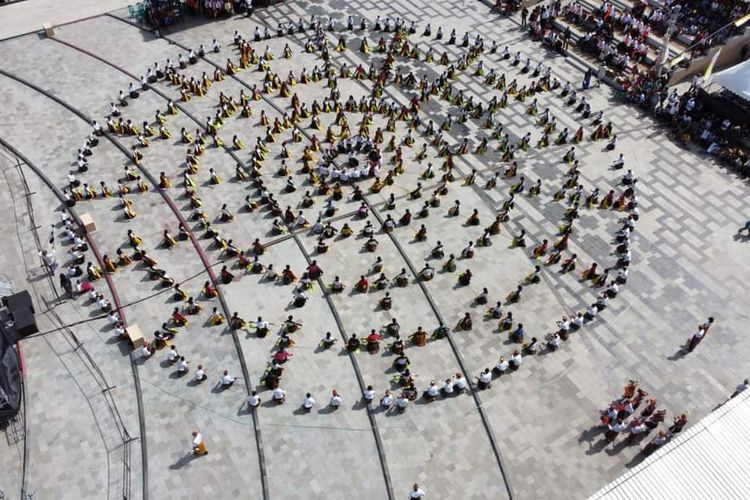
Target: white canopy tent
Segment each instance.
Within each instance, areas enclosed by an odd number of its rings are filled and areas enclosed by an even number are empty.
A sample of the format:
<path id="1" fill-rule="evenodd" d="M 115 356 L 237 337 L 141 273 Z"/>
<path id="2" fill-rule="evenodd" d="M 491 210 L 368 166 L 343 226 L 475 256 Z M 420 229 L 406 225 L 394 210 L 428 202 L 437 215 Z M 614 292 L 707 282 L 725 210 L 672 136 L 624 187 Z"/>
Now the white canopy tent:
<path id="1" fill-rule="evenodd" d="M 750 59 L 715 74 L 713 80 L 720 85 L 746 100 L 750 101 Z"/>

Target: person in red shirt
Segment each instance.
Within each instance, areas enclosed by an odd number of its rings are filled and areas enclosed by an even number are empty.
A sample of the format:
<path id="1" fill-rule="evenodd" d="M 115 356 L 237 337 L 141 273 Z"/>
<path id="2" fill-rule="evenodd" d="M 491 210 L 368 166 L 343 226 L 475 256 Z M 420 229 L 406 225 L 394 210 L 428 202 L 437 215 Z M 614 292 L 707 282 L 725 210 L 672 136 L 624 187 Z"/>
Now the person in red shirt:
<path id="1" fill-rule="evenodd" d="M 282 272 L 282 277 L 285 284 L 289 284 L 297 280 L 296 276 L 291 269 L 289 265 L 286 265 L 285 269 Z"/>
<path id="2" fill-rule="evenodd" d="M 181 313 L 177 307 L 175 307 L 172 314 L 172 320 L 175 325 L 179 326 L 183 326 L 187 324 L 188 322 L 187 318 Z"/>
<path id="3" fill-rule="evenodd" d="M 360 292 L 365 293 L 368 289 L 369 285 L 368 281 L 365 277 L 364 275 L 361 275 L 359 280 L 356 285 L 357 290 Z"/>
<path id="4" fill-rule="evenodd" d="M 211 298 L 215 298 L 218 294 L 218 293 L 215 287 L 208 281 L 207 280 L 204 284 L 203 289 L 203 293 L 206 297 Z"/>
<path id="5" fill-rule="evenodd" d="M 382 339 L 382 336 L 377 333 L 375 329 L 372 329 L 370 333 L 366 339 L 367 343 L 367 349 L 370 354 L 376 354 L 379 350 L 379 343 Z"/>
<path id="6" fill-rule="evenodd" d="M 319 278 L 323 273 L 322 269 L 318 266 L 317 261 L 314 260 L 307 269 L 307 273 L 310 278 L 314 280 Z"/>
<path id="7" fill-rule="evenodd" d="M 285 349 L 281 349 L 274 354 L 273 359 L 273 360 L 279 364 L 283 364 L 293 355 Z"/>

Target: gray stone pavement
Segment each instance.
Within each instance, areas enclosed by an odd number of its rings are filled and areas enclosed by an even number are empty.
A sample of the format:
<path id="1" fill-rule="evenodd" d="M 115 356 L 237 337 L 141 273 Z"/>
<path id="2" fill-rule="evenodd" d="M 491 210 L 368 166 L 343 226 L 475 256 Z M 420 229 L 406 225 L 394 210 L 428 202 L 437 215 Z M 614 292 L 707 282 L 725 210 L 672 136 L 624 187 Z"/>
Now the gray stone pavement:
<path id="1" fill-rule="evenodd" d="M 641 216 L 633 241 L 634 262 L 627 285 L 595 322 L 572 336 L 560 352 L 528 358 L 519 372 L 498 380 L 480 397 L 517 498 L 585 497 L 621 473 L 638 449 L 602 446 L 592 429 L 602 408 L 617 396 L 628 378 L 635 378 L 672 413 L 688 410 L 692 421 L 706 414 L 744 374 L 747 347 L 740 343 L 746 318 L 741 301 L 749 272 L 742 265 L 748 246 L 732 236 L 746 217 L 746 187 L 702 156 L 675 146 L 649 118 L 614 102 L 607 88 L 587 91 L 592 107 L 614 123 L 619 142 L 615 152 L 604 152 L 602 142 L 577 145 L 584 188 L 616 189 L 621 173 L 607 168 L 620 151 L 638 176 Z M 390 277 L 406 266 L 403 255 L 420 269 L 438 238 L 456 254 L 490 222 L 515 181 L 501 180 L 493 191 L 483 184 L 500 165 L 491 140 L 489 153 L 455 158 L 457 175 L 476 167 L 481 176 L 474 187 L 452 182 L 441 206 L 430 211 L 427 242 L 413 241 L 420 219 L 394 231 L 403 253 L 382 233 L 377 253 L 363 252 L 361 238 L 337 239 L 327 254 L 314 254 L 316 237 L 303 229 L 298 242 L 323 266 L 325 284 L 338 274 L 348 287 L 331 299 L 344 327 L 342 333 L 317 284 L 305 308 L 291 306 L 291 286 L 267 283 L 230 265 L 237 278 L 220 289 L 230 308 L 249 320 L 261 315 L 277 327 L 289 313 L 303 323 L 282 382 L 288 397 L 286 405 L 258 409 L 269 495 L 274 498 L 387 497 L 378 450 L 351 359 L 341 351 L 342 334 L 364 334 L 397 318 L 405 332 L 436 327 L 438 319 L 418 283 L 390 289 L 395 305 L 389 312 L 377 308 L 383 292 L 355 293 L 352 286 L 379 254 Z M 252 388 L 239 381 L 228 391 L 213 388 L 221 369 L 241 377 L 239 352 L 226 328 L 205 326 L 215 298 L 178 335 L 174 342 L 194 367 L 202 362 L 210 379 L 196 388 L 161 363 L 163 352 L 138 363 L 148 455 L 149 491 L 155 498 L 173 498 L 197 491 L 207 495 L 260 497 L 260 465 L 252 419 L 243 404 L 247 391 L 257 389 L 266 403 L 271 394 L 258 385 L 277 338 L 257 338 L 251 330 L 237 332 Z M 564 206 L 551 198 L 565 179 L 564 145 L 519 154 L 519 171 L 530 181 L 543 180 L 541 197 L 518 196 L 510 223 L 470 260 L 459 260 L 457 273 L 440 273 L 425 288 L 450 327 L 468 310 L 475 321 L 473 330 L 452 334 L 469 373 L 472 377 L 514 348 L 472 301 L 485 286 L 492 301 L 503 299 L 535 266 L 529 249 L 546 237 L 554 242 Z M 395 496 L 404 495 L 417 480 L 433 498 L 501 498 L 507 493 L 473 397 L 464 395 L 428 404 L 412 404 L 404 415 L 376 411 L 375 418 Z M 97 425 L 97 412 L 73 420 L 87 393 L 63 399 L 64 363 L 43 363 L 55 357 L 49 346 L 36 339 L 30 342 L 29 394 L 54 399 L 62 428 L 42 426 L 43 409 L 29 403 L 34 442 L 30 454 L 29 488 L 48 497 L 63 483 L 66 497 L 94 498 L 107 483 L 102 461 L 109 445 L 89 431 Z M 423 21 L 411 39 L 457 58 L 464 49 L 420 38 L 425 19 L 446 31 L 455 26 L 460 39 L 467 28 L 551 66 L 554 76 L 576 82 L 580 75 L 565 59 L 548 57 L 518 32 L 514 23 L 490 16 L 479 2 L 391 2 L 385 12 L 371 2 L 289 2 L 259 11 L 261 21 L 271 26 L 311 14 L 345 16 L 400 15 Z M 3 43 L 4 69 L 31 81 L 103 123 L 108 104 L 130 80 L 127 75 L 61 43 L 31 36 Z M 2 75 L 0 134 L 26 154 L 61 186 L 89 127 L 62 107 Z M 114 255 L 129 227 L 144 239 L 144 248 L 196 298 L 207 274 L 189 240 L 169 249 L 161 247 L 163 230 L 176 234 L 178 221 L 153 186 L 148 193 L 131 193 L 137 218 L 124 220 L 116 197 L 80 202 L 75 210 L 92 214 L 99 228 L 92 236 L 103 254 Z M 106 15 L 59 28 L 57 36 L 139 76 L 153 61 L 176 60 L 180 48 Z M 235 160 L 224 151 L 210 146 L 201 158 L 196 189 L 212 221 L 226 202 L 235 215 L 234 221 L 213 223 L 223 236 L 245 249 L 257 238 L 270 242 L 270 216 L 241 210 L 243 197 L 256 191 L 234 179 Z M 526 287 L 521 302 L 506 307 L 531 335 L 542 337 L 560 316 L 582 309 L 595 300 L 597 290 L 552 266 L 544 267 L 542 283 Z M 111 327 L 95 322 L 73 328 L 116 389 L 116 400 L 131 434 L 138 434 L 137 402 L 126 345 L 113 342 Z M 176 302 L 136 264 L 112 275 L 129 323 L 137 323 L 147 336 L 168 318 Z M 156 177 L 164 171 L 175 185 L 166 191 L 187 219 L 192 211 L 179 183 L 186 147 L 178 141 L 181 127 L 193 132 L 199 126 L 182 112 L 168 118 L 172 140 L 153 139 L 144 153 L 143 168 Z M 610 240 L 623 214 L 587 208 L 577 223 L 569 251 L 580 255 L 579 271 L 593 261 L 614 265 Z M 167 37 L 191 47 L 218 38 L 225 48 L 207 59 L 222 66 L 228 56 L 237 61 L 230 45 L 235 28 L 250 36 L 257 19 L 236 18 L 183 27 Z M 459 361 L 445 338 L 407 349 L 420 388 L 460 370 Z M 264 166 L 264 180 L 283 206 L 297 207 L 306 189 L 299 159 L 305 142 L 287 144 L 298 191 L 284 194 L 285 177 L 277 175 L 281 142 L 290 138 L 289 130 L 277 135 Z M 274 94 L 251 104 L 252 118 L 230 117 L 220 134 L 227 144 L 236 133 L 247 147 L 236 154 L 247 162 L 252 143 L 266 134 L 258 119 L 262 110 L 273 121 L 290 103 Z M 281 76 L 323 63 L 316 55 L 303 53 L 304 35 L 295 35 L 253 44 L 276 54 L 269 66 Z M 129 160 L 107 140 L 100 140 L 82 182 L 115 186 Z M 205 97 L 183 104 L 200 121 L 215 113 L 219 91 L 237 97 L 264 76 L 253 68 L 213 85 Z M 403 147 L 406 171 L 392 187 L 367 198 L 372 204 L 413 190 L 426 163 L 443 164 L 432 147 L 421 164 L 413 159 L 425 139 L 417 133 L 414 147 Z M 535 145 L 541 130 L 521 103 L 512 99 L 495 115 L 515 141 L 529 131 Z M 379 394 L 391 385 L 390 355 L 353 355 L 364 384 L 372 384 Z M 279 269 L 288 263 L 299 276 L 307 263 L 293 239 L 271 245 L 261 261 Z M 540 110 L 548 106 L 562 128 L 592 127 L 564 104 L 557 91 L 537 94 Z M 122 111 L 137 124 L 167 110 L 164 99 L 149 90 Z M 358 53 L 360 33 L 346 33 L 348 51 L 332 52 L 335 65 L 377 64 L 383 55 Z M 697 351 L 684 358 L 678 351 L 696 323 L 715 315 L 718 323 Z M 472 66 L 452 83 L 486 104 L 497 91 L 488 92 Z M 452 145 L 467 137 L 474 146 L 488 133 L 471 119 L 445 134 Z M 186 459 L 191 429 L 201 429 L 211 450 L 207 458 Z M 458 110 L 435 97 L 423 106 L 422 119 L 440 121 Z M 523 84 L 530 79 L 493 55 L 484 54 L 485 72 L 494 67 Z M 324 99 L 329 91 L 322 82 L 292 87 L 304 102 Z M 58 307 L 65 322 L 92 314 L 93 308 L 80 300 Z M 341 98 L 367 96 L 369 82 L 340 79 Z M 225 258 L 207 238 L 198 240 L 217 273 Z M 401 199 L 392 213 L 378 208 L 380 216 L 419 210 L 423 201 Z M 403 68 L 436 76 L 442 67 L 398 59 Z M 330 351 L 319 351 L 317 342 L 329 330 L 340 343 Z M 307 390 L 319 403 L 311 413 L 302 415 L 298 408 Z M 469 287 L 456 288 L 456 275 L 469 267 L 476 276 Z M 343 407 L 333 412 L 326 404 L 333 387 L 344 395 Z M 412 92 L 391 85 L 385 95 L 406 104 Z M 520 229 L 527 230 L 528 248 L 507 248 Z M 187 68 L 188 76 L 214 73 L 208 61 Z M 339 216 L 353 212 L 359 203 L 346 198 L 337 204 Z M 159 82 L 157 89 L 176 101 L 180 95 L 173 86 Z M 478 228 L 463 224 L 474 207 L 483 222 Z M 133 499 L 139 495 L 142 475 L 136 467 L 132 476 Z M 323 131 L 304 130 L 322 139 L 334 115 L 323 114 Z M 365 221 L 345 216 L 334 224 L 348 222 L 357 233 Z M 446 216 L 453 199 L 461 200 L 461 216 Z M 209 167 L 225 179 L 219 186 L 207 183 Z M 304 213 L 313 220 L 325 199 L 316 195 L 316 205 Z M 294 51 L 291 61 L 279 57 L 286 42 Z M 362 115 L 346 113 L 354 133 Z M 135 442 L 133 461 L 140 467 L 140 442 Z M 74 458 L 64 450 L 85 442 Z M 128 147 L 135 142 L 130 136 L 116 138 Z M 381 34 L 367 33 L 373 48 Z M 376 113 L 373 129 L 386 124 Z M 81 473 L 81 463 L 98 464 Z"/>

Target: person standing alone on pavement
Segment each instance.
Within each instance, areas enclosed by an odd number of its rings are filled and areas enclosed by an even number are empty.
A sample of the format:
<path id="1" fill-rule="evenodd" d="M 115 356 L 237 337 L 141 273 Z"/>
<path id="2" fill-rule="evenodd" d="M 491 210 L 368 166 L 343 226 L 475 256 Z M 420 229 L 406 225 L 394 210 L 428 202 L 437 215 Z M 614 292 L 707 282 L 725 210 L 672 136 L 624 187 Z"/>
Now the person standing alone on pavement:
<path id="1" fill-rule="evenodd" d="M 606 75 L 606 66 L 603 64 L 601 64 L 598 69 L 597 72 L 597 87 L 600 87 L 603 80 Z"/>
<path id="2" fill-rule="evenodd" d="M 688 343 L 687 348 L 688 352 L 692 352 L 703 339 L 705 337 L 714 321 L 714 317 L 709 317 L 706 323 L 698 325 L 697 331 L 692 335 Z"/>

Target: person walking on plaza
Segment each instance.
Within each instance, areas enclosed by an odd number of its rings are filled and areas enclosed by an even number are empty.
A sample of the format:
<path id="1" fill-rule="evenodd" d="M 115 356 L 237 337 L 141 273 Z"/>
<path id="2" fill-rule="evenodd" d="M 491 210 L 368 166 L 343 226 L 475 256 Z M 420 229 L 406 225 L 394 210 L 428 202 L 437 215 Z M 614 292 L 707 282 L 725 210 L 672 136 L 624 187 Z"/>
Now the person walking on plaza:
<path id="1" fill-rule="evenodd" d="M 601 64 L 598 68 L 596 78 L 597 76 L 597 87 L 600 87 L 603 80 L 606 75 L 606 66 L 605 64 Z"/>
<path id="2" fill-rule="evenodd" d="M 192 431 L 192 439 L 191 443 L 192 447 L 192 453 L 196 456 L 202 456 L 208 454 L 207 448 L 201 434 L 197 431 Z"/>
<path id="3" fill-rule="evenodd" d="M 58 266 L 54 245 L 51 250 L 44 250 L 39 254 L 44 264 L 48 269 L 51 275 L 54 276 L 56 272 Z"/>
<path id="4" fill-rule="evenodd" d="M 713 323 L 714 319 L 713 317 L 709 317 L 706 323 L 698 325 L 696 332 L 692 335 L 688 342 L 687 348 L 688 352 L 692 352 L 701 342 L 708 332 L 709 328 Z"/>

